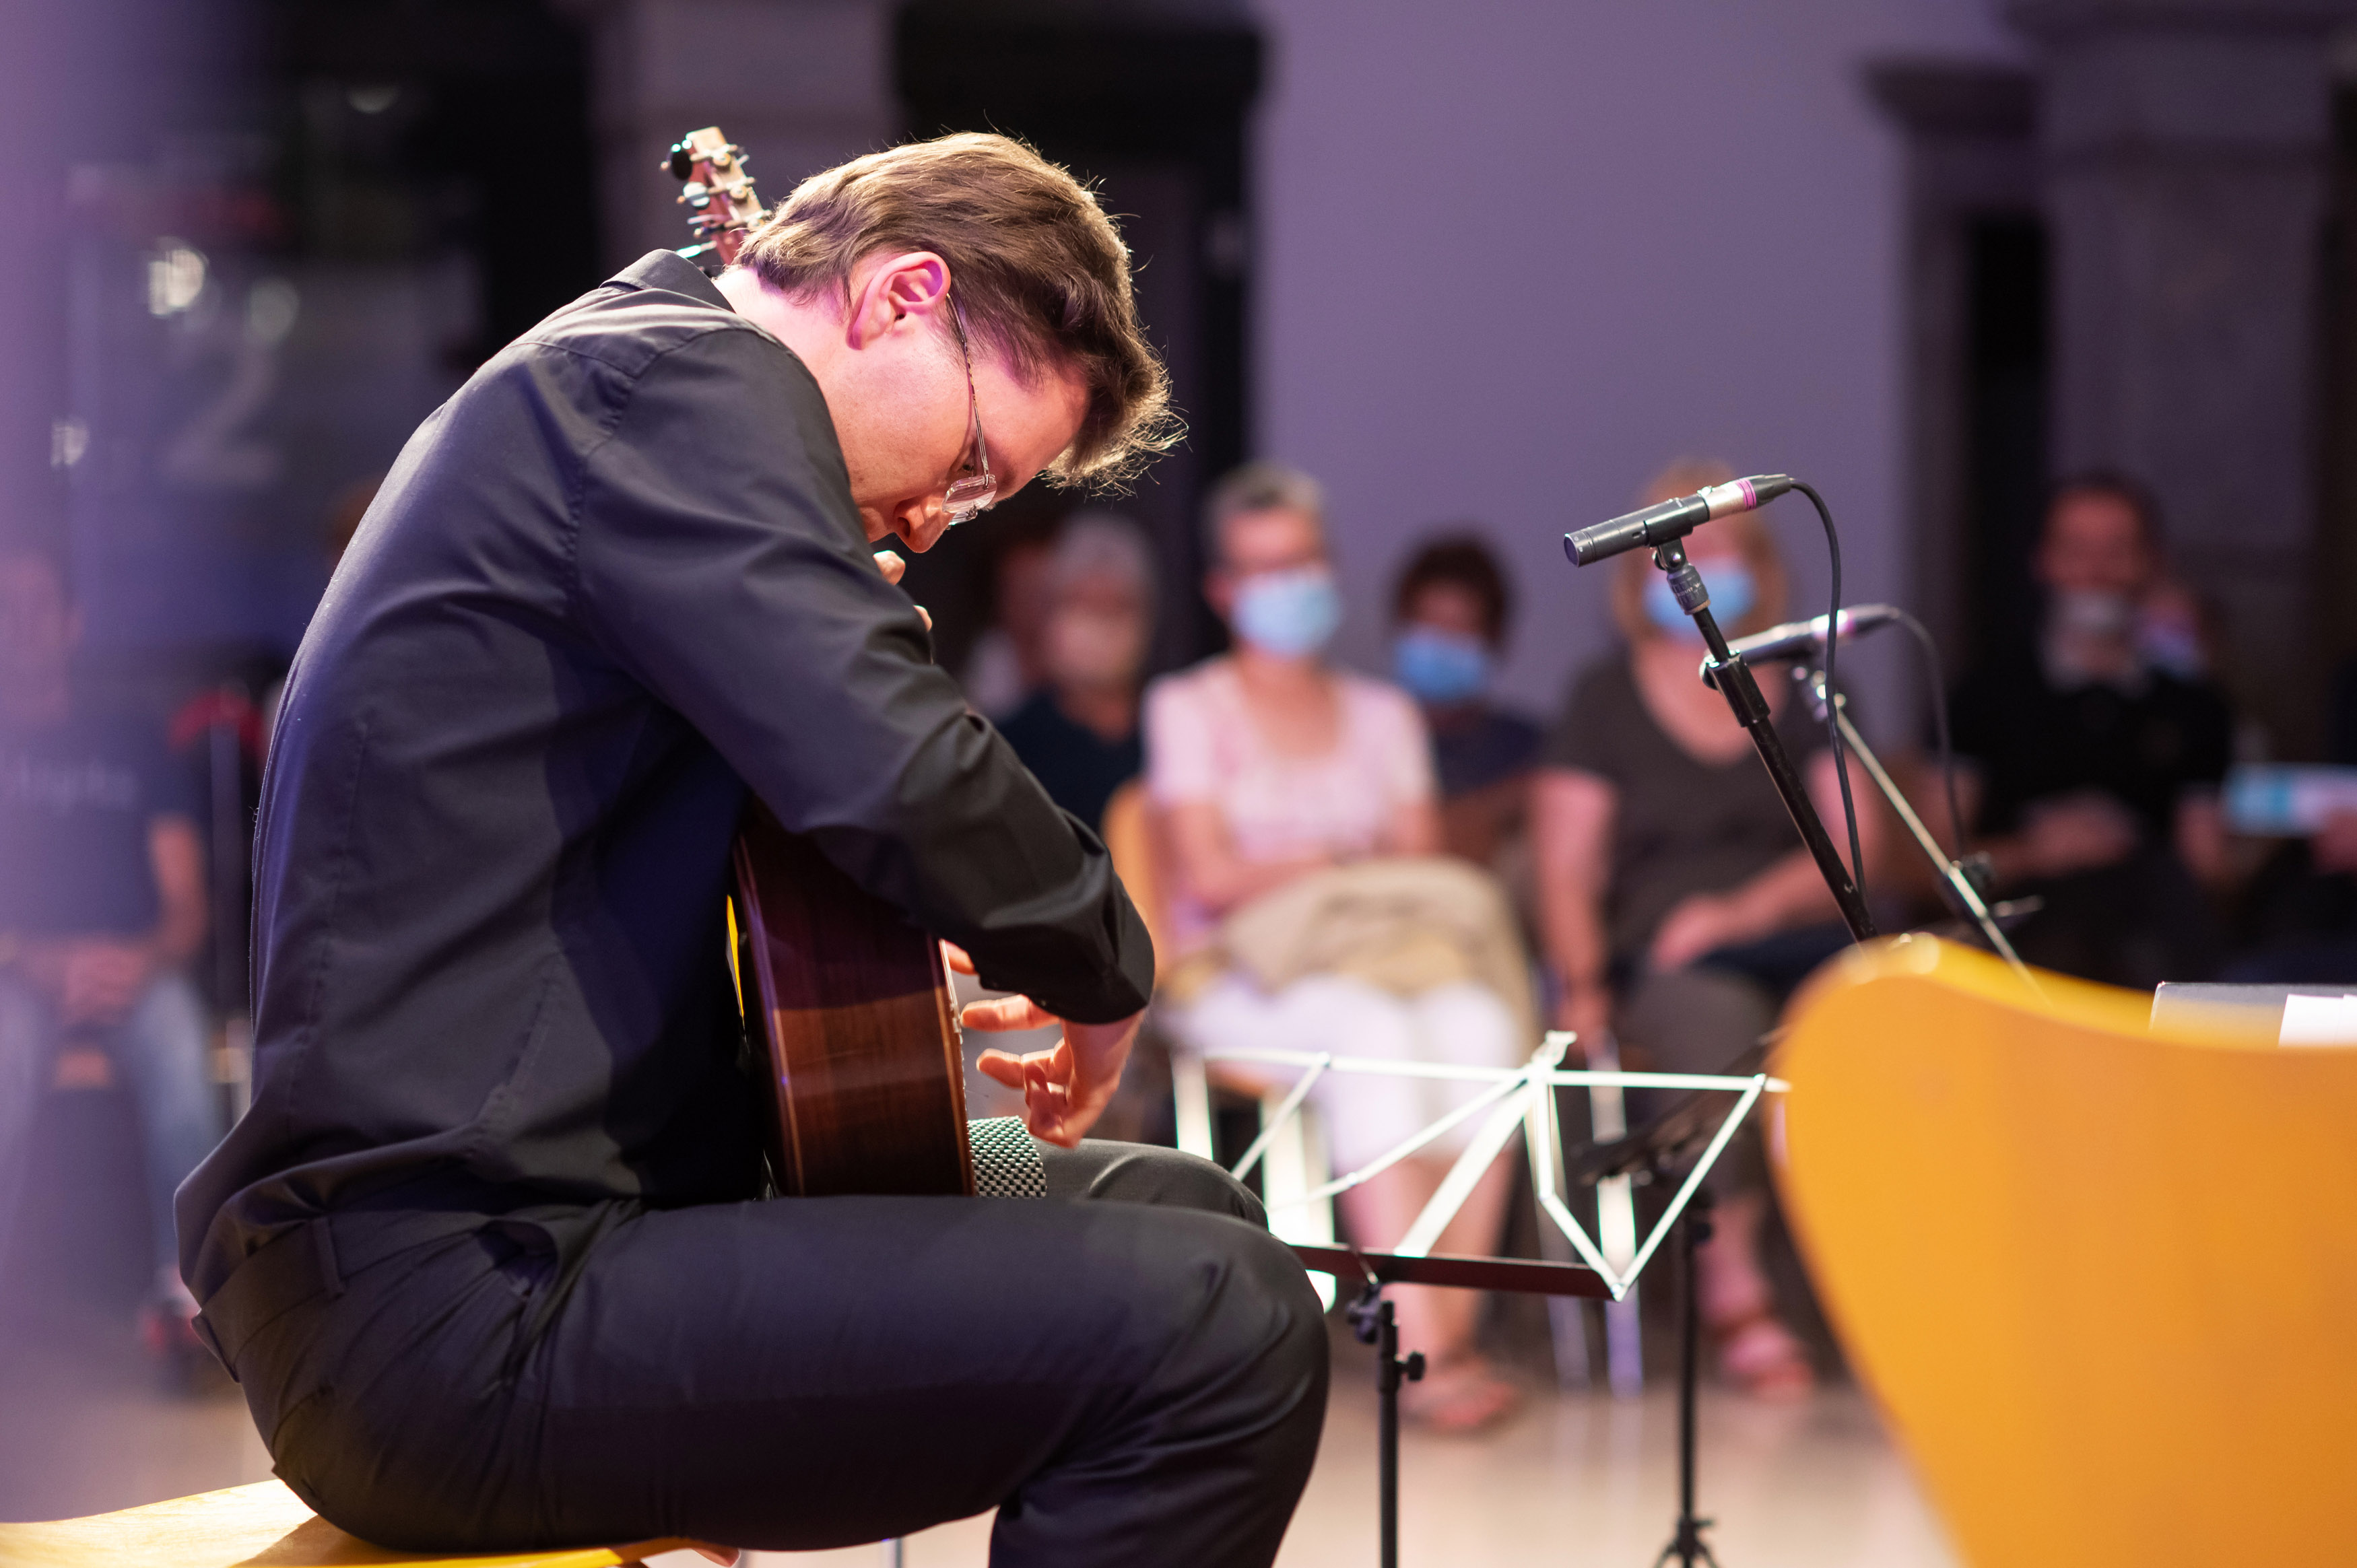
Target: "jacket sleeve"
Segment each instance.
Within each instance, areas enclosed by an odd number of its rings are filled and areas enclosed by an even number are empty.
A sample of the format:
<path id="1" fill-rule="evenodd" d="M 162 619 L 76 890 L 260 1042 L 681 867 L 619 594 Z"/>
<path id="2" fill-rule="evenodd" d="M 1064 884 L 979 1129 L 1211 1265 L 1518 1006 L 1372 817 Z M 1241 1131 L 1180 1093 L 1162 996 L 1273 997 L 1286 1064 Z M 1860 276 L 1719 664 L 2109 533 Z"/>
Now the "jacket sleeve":
<path id="1" fill-rule="evenodd" d="M 806 833 L 852 879 L 972 954 L 985 985 L 1029 995 L 1053 1013 L 1084 1022 L 1113 1022 L 1145 1005 L 1154 972 L 1151 942 L 1095 834 L 1060 810 L 930 657 L 930 639 L 907 596 L 881 577 L 861 528 L 823 395 L 801 362 L 771 338 L 732 324 L 673 348 L 640 374 L 609 435 L 588 453 L 575 510 L 576 602 L 608 655 L 705 736 L 790 830 Z"/>

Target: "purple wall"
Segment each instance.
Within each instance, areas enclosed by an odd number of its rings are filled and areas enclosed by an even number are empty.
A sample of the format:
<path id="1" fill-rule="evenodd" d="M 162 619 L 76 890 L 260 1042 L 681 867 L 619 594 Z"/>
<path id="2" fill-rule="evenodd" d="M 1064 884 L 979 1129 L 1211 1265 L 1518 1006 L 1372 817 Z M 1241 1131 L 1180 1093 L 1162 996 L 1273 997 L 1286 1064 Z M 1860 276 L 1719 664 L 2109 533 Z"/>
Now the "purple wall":
<path id="1" fill-rule="evenodd" d="M 1758 6 L 1707 0 L 1500 0 L 1445 5 L 1336 0 L 1257 0 L 1275 48 L 1258 134 L 1257 438 L 1264 454 L 1307 467 L 1328 484 L 1353 614 L 1342 649 L 1352 661 L 1380 669 L 1391 576 L 1427 529 L 1448 519 L 1479 519 L 1518 579 L 1522 614 L 1505 686 L 1515 701 L 1551 711 L 1571 670 L 1611 643 L 1603 568 L 1575 574 L 1560 553 L 1561 532 L 1623 510 L 1647 476 L 1681 453 L 1721 455 L 1743 471 L 1790 470 L 1816 483 L 1843 523 L 1846 598 L 1896 598 L 1908 579 L 1901 519 L 1898 149 L 1859 84 L 1864 60 L 1894 56 L 2016 57 L 1992 0 L 1820 0 Z M 1823 608 L 1823 536 L 1797 498 L 1774 511 L 1803 603 Z M 1857 683 L 1888 729 L 1918 679 L 1894 643 L 1859 657 Z"/>

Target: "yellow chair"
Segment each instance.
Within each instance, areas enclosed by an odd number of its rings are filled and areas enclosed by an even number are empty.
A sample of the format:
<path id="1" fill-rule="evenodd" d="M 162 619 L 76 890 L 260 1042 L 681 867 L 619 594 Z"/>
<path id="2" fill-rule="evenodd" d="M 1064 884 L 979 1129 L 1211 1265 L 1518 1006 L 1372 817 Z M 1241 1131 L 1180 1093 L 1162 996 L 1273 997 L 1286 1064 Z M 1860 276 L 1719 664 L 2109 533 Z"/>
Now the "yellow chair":
<path id="1" fill-rule="evenodd" d="M 351 1537 L 316 1515 L 281 1483 L 274 1480 L 77 1520 L 0 1526 L 0 1568 L 357 1568 L 361 1565 L 410 1564 L 424 1568 L 617 1568 L 652 1554 L 689 1547 L 684 1541 L 655 1541 L 612 1547 L 485 1556 L 414 1555 L 385 1551 Z"/>
<path id="2" fill-rule="evenodd" d="M 1813 1276 L 1856 1368 L 1880 1402 L 1967 1562 L 1994 1568 L 2357 1562 L 2344 1489 L 2357 1483 L 2357 1048 L 2278 1047 L 2268 1034 L 2157 1032 L 2148 997 L 2041 975 L 2042 1002 L 1993 959 L 1921 937 L 1857 952 L 1823 974 L 1799 1000 L 1777 1060 L 1786 1080 L 1778 1179 Z"/>
<path id="3" fill-rule="evenodd" d="M 1104 808 L 1100 832 L 1114 866 L 1155 942 L 1158 981 L 1169 948 L 1166 897 L 1161 886 L 1159 832 L 1142 779 L 1134 779 L 1114 789 Z"/>

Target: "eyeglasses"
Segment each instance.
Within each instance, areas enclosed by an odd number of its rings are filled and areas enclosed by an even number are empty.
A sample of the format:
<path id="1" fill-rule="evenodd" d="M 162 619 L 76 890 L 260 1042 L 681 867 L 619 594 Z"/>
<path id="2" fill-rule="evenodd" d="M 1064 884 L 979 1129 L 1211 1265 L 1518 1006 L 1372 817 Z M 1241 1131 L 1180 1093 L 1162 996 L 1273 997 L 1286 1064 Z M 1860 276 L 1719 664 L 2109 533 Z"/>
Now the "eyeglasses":
<path id="1" fill-rule="evenodd" d="M 952 298 L 952 322 L 968 381 L 971 426 L 969 447 L 957 467 L 966 477 L 954 479 L 944 491 L 943 507 L 950 525 L 959 524 L 991 509 L 996 498 L 997 482 L 990 468 L 986 445 L 979 417 L 967 331 L 961 306 Z"/>

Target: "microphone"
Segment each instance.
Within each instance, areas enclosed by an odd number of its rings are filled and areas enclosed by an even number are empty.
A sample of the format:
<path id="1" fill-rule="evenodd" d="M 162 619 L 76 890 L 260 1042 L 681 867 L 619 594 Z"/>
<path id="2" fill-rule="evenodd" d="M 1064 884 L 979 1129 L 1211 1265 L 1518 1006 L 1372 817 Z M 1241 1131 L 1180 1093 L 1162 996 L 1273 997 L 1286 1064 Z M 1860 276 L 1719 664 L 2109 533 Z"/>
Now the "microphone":
<path id="1" fill-rule="evenodd" d="M 1820 616 L 1810 619 L 1781 624 L 1729 642 L 1729 653 L 1748 660 L 1783 658 L 1810 654 L 1824 648 L 1829 617 Z M 1887 604 L 1867 604 L 1842 609 L 1836 636 L 1845 640 L 1878 628 L 1900 618 L 1903 612 Z"/>
<path id="2" fill-rule="evenodd" d="M 1700 523 L 1763 505 L 1792 489 L 1796 481 L 1788 475 L 1752 476 L 1699 490 L 1693 495 L 1666 501 L 1565 535 L 1565 552 L 1575 565 L 1583 566 L 1634 549 L 1653 547 L 1684 536 Z"/>

